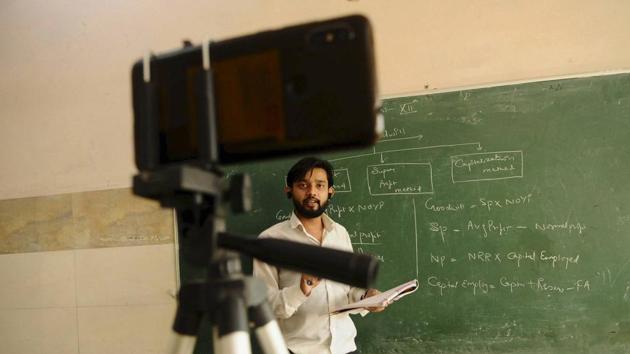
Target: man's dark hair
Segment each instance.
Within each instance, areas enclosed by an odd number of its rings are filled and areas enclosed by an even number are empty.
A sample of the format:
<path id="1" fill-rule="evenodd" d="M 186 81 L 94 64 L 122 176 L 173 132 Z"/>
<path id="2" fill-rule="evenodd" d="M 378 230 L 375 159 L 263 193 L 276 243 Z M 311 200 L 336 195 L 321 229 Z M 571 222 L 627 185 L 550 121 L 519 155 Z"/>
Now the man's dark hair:
<path id="1" fill-rule="evenodd" d="M 310 171 L 315 168 L 321 168 L 325 170 L 327 175 L 328 183 L 329 187 L 332 187 L 334 183 L 333 180 L 333 167 L 328 161 L 324 160 L 314 157 L 305 157 L 300 160 L 293 165 L 289 171 L 287 175 L 287 186 L 292 187 L 294 182 L 303 178 Z"/>

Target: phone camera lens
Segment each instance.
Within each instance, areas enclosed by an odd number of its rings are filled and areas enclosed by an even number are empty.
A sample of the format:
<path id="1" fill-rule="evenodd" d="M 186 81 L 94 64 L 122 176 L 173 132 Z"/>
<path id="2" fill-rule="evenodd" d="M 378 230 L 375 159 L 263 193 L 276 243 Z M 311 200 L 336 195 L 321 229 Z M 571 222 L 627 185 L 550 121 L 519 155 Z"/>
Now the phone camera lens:
<path id="1" fill-rule="evenodd" d="M 310 37 L 310 42 L 316 45 L 330 45 L 341 42 L 346 42 L 355 39 L 356 35 L 352 29 L 343 27 L 337 27 L 313 33 Z"/>
<path id="2" fill-rule="evenodd" d="M 335 41 L 336 33 L 331 31 L 326 33 L 325 38 L 326 43 L 331 43 Z"/>

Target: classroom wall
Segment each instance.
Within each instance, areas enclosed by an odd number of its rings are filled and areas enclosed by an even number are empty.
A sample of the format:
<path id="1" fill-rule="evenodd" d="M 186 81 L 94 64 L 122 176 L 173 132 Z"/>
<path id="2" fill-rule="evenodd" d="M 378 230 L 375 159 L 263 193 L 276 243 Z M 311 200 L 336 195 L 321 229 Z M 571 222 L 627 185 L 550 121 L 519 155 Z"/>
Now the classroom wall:
<path id="1" fill-rule="evenodd" d="M 159 207 L 159 203 L 135 197 L 128 188 L 115 189 L 0 200 L 0 340 L 2 353 L 162 353 L 169 344 L 170 325 L 175 312 L 177 284 L 173 212 Z"/>
<path id="2" fill-rule="evenodd" d="M 55 1 L 28 0 L 0 2 L 0 201 L 9 206 L 0 221 L 5 224 L 26 218 L 30 222 L 21 235 L 32 238 L 36 246 L 54 219 L 38 219 L 34 208 L 13 209 L 13 203 L 25 197 L 37 206 L 55 196 L 103 191 L 109 196 L 129 187 L 133 172 L 132 121 L 129 71 L 132 63 L 150 49 L 157 52 L 177 48 L 185 37 L 195 42 L 208 38 L 217 39 L 317 19 L 360 12 L 372 19 L 375 33 L 378 78 L 382 96 L 414 92 L 599 72 L 630 69 L 630 20 L 630 2 L 622 0 L 589 1 L 579 0 L 448 1 L 306 0 L 179 1 L 175 3 L 164 1 Z M 10 352 L 67 353 L 162 352 L 166 343 L 161 336 L 167 332 L 174 305 L 164 294 L 174 287 L 173 239 L 164 243 L 135 245 L 86 244 L 57 248 L 21 248 L 0 255 L 0 286 L 0 307 L 0 338 Z M 91 286 L 110 289 L 106 298 L 89 297 Z M 67 238 L 80 240 L 80 233 L 69 229 Z M 81 279 L 93 284 L 83 289 Z M 120 284 L 142 289 L 130 291 Z M 120 235 L 129 229 L 117 229 Z"/>

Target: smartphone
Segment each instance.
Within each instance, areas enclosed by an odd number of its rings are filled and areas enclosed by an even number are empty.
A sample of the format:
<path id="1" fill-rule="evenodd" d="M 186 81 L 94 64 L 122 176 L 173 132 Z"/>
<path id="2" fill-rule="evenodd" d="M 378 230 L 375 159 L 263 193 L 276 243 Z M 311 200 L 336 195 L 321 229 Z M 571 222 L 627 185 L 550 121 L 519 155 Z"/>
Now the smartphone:
<path id="1" fill-rule="evenodd" d="M 378 111 L 373 39 L 369 22 L 364 16 L 356 15 L 293 26 L 211 43 L 209 47 L 211 84 L 203 67 L 201 46 L 191 46 L 151 57 L 148 71 L 150 79 L 146 79 L 143 60 L 139 60 L 132 66 L 132 83 L 134 118 L 135 159 L 138 170 L 150 170 L 177 163 L 210 163 L 229 164 L 299 153 L 311 153 L 371 145 L 379 136 Z M 214 121 L 210 121 L 209 100 L 214 102 Z"/>

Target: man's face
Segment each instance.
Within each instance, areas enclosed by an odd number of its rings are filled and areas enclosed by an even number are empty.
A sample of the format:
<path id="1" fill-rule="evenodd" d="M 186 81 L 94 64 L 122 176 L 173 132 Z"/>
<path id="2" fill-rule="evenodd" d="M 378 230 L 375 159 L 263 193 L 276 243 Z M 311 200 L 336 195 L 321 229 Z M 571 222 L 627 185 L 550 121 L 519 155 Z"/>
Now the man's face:
<path id="1" fill-rule="evenodd" d="M 296 213 L 301 216 L 308 218 L 315 218 L 320 216 L 325 210 L 328 204 L 329 195 L 334 193 L 333 188 L 328 185 L 328 181 L 326 171 L 321 168 L 315 168 L 307 172 L 303 178 L 294 182 L 292 186 L 287 187 L 285 191 L 290 193 L 295 207 Z"/>

